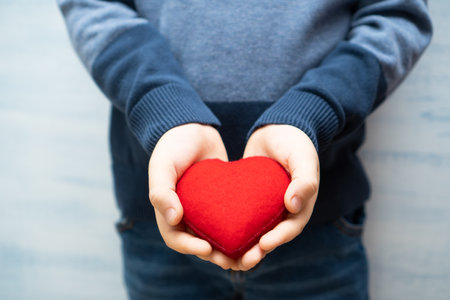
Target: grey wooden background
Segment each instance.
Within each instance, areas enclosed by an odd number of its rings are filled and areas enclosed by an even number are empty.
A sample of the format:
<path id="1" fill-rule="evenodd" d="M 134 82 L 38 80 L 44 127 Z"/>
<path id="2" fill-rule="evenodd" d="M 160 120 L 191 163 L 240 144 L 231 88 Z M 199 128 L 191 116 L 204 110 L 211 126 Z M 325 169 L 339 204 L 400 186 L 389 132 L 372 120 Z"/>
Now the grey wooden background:
<path id="1" fill-rule="evenodd" d="M 0 299 L 126 299 L 121 276 L 120 243 L 112 225 L 119 216 L 113 200 L 107 143 L 108 103 L 90 80 L 70 47 L 62 20 L 53 0 L 29 1 L 19 0 L 11 1 L 1 0 L 0 5 Z M 370 117 L 367 143 L 360 152 L 372 181 L 373 195 L 369 204 L 365 238 L 370 259 L 372 299 L 450 299 L 450 20 L 450 1 L 436 0 L 429 3 L 436 29 L 432 44 L 412 74 L 386 103 Z"/>

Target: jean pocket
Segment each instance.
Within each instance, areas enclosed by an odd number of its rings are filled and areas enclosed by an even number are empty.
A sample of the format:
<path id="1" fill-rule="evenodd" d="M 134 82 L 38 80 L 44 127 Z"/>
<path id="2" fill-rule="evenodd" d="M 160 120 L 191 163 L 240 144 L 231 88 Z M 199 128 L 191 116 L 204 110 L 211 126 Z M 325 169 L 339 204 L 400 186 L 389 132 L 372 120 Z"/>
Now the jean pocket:
<path id="1" fill-rule="evenodd" d="M 341 217 L 333 223 L 333 226 L 342 234 L 349 237 L 361 237 L 363 232 L 365 219 L 365 210 L 364 206 L 359 207 L 351 213 L 347 215 Z"/>

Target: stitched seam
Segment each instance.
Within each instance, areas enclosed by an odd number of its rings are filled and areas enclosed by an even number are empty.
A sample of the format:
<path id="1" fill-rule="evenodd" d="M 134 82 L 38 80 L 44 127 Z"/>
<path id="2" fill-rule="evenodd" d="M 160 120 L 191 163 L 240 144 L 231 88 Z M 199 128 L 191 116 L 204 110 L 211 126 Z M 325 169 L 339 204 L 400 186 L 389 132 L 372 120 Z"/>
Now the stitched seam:
<path id="1" fill-rule="evenodd" d="M 234 254 L 241 251 L 241 250 L 254 242 L 254 241 L 257 237 L 259 235 L 263 232 L 268 228 L 273 225 L 276 220 L 282 216 L 285 212 L 286 211 L 284 207 L 283 208 L 280 212 L 279 212 L 272 218 L 270 219 L 268 223 L 261 228 L 258 232 L 251 236 L 251 237 L 247 243 L 234 251 L 230 253 L 230 255 Z M 197 234 L 202 238 L 207 238 L 213 241 L 211 242 L 215 247 L 223 252 L 228 252 L 225 247 L 218 242 L 216 241 L 208 235 L 204 233 L 200 230 L 194 225 L 190 222 L 186 221 L 184 222 Z"/>

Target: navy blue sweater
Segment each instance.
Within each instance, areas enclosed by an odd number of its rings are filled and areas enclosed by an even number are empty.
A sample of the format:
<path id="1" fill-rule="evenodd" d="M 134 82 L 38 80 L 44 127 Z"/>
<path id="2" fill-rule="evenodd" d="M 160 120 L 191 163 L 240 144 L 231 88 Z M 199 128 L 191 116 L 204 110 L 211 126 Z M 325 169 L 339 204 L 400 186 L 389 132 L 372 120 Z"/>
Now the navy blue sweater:
<path id="1" fill-rule="evenodd" d="M 369 184 L 356 152 L 364 140 L 364 120 L 395 88 L 407 74 L 429 43 L 432 29 L 425 1 L 371 0 L 265 1 L 170 1 L 154 0 L 142 1 L 59 0 L 59 4 L 65 18 L 74 47 L 97 84 L 112 103 L 110 138 L 116 197 L 123 215 L 133 219 L 153 219 L 153 210 L 148 200 L 147 165 L 154 146 L 166 131 L 178 125 L 193 122 L 213 125 L 219 129 L 231 159 L 239 159 L 242 155 L 246 140 L 255 129 L 266 124 L 287 124 L 295 126 L 305 132 L 313 142 L 319 154 L 321 169 L 321 181 L 318 198 L 311 222 L 331 221 L 359 207 L 369 196 Z"/>

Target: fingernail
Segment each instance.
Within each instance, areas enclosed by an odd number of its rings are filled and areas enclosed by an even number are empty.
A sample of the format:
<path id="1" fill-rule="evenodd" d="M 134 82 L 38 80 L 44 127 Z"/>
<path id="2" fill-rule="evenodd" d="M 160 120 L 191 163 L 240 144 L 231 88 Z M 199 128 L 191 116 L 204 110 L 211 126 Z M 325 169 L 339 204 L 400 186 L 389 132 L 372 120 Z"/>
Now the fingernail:
<path id="1" fill-rule="evenodd" d="M 299 198 L 295 196 L 291 199 L 291 204 L 293 209 L 295 213 L 298 213 L 301 209 L 301 202 Z"/>
<path id="2" fill-rule="evenodd" d="M 176 213 L 176 212 L 174 208 L 168 208 L 165 213 L 165 217 L 168 223 L 171 224 L 175 221 Z"/>

